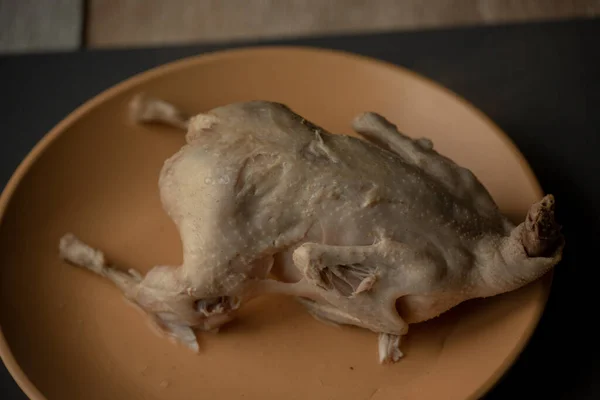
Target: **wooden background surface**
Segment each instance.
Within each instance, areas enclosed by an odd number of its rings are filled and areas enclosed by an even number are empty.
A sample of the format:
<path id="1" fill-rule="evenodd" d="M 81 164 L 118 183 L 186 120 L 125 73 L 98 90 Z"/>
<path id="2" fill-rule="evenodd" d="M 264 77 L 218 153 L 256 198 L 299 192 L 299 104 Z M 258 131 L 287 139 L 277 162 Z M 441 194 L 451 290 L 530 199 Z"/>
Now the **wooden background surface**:
<path id="1" fill-rule="evenodd" d="M 576 18 L 591 18 L 600 16 L 600 0 L 284 0 L 22 0 L 0 0 L 0 52 L 25 52 L 66 51 L 81 48 L 135 47 L 291 36 L 305 36 L 344 33 L 361 33 L 388 30 L 424 29 L 428 28 Z"/>

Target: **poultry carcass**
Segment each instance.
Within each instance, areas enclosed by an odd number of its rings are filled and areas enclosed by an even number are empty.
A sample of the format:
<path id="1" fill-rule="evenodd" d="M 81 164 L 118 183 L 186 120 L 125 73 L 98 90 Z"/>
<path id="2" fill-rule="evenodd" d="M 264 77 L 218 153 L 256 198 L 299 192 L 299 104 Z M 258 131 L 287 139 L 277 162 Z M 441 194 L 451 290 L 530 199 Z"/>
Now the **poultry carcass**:
<path id="1" fill-rule="evenodd" d="M 103 253 L 86 245 L 70 233 L 60 240 L 61 257 L 113 280 L 129 299 L 146 311 L 164 331 L 197 351 L 195 330 L 213 331 L 234 318 L 238 308 L 256 296 L 271 293 L 294 295 L 314 317 L 324 321 L 363 327 L 379 334 L 379 362 L 397 362 L 402 356 L 400 341 L 410 324 L 429 320 L 469 299 L 487 297 L 515 290 L 541 277 L 561 260 L 564 239 L 554 218 L 554 199 L 550 194 L 531 206 L 525 221 L 516 226 L 501 214 L 493 199 L 473 173 L 435 151 L 431 140 L 406 137 L 382 116 L 368 112 L 356 117 L 352 126 L 365 140 L 344 135 L 335 135 L 299 116 L 283 104 L 265 101 L 252 101 L 222 106 L 190 118 L 168 102 L 139 95 L 132 102 L 133 116 L 141 123 L 165 123 L 187 130 L 185 146 L 165 162 L 158 181 L 163 208 L 178 227 L 183 245 L 183 265 L 155 267 L 144 277 L 132 270 L 126 272 L 106 264 Z"/>

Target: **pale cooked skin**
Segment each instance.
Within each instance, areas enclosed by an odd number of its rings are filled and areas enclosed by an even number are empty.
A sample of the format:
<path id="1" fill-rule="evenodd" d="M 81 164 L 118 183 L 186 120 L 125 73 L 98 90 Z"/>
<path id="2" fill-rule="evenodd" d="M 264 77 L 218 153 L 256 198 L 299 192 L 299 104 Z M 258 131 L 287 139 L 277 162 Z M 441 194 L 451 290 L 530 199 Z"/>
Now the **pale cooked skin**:
<path id="1" fill-rule="evenodd" d="M 237 308 L 255 296 L 270 293 L 295 295 L 314 317 L 327 322 L 356 325 L 379 333 L 379 362 L 395 362 L 401 357 L 400 336 L 407 334 L 409 324 L 429 320 L 468 299 L 491 296 L 511 291 L 539 278 L 560 261 L 564 240 L 554 219 L 554 197 L 548 196 L 532 206 L 526 221 L 516 227 L 500 213 L 491 196 L 472 173 L 437 153 L 428 139 L 414 140 L 398 132 L 393 124 L 374 113 L 361 114 L 352 125 L 367 141 L 343 135 L 334 135 L 300 117 L 282 104 L 260 101 L 232 104 L 189 118 L 173 106 L 152 98 L 137 97 L 133 103 L 136 118 L 142 122 L 163 122 L 188 129 L 185 147 L 166 161 L 158 181 L 164 209 L 177 225 L 183 244 L 183 265 L 176 267 L 157 266 L 143 278 L 134 272 L 125 273 L 106 266 L 101 253 L 84 245 L 69 233 L 61 241 L 62 258 L 86 267 L 116 282 L 128 298 L 148 312 L 163 329 L 197 351 L 196 337 L 191 329 L 214 330 L 234 317 Z"/>

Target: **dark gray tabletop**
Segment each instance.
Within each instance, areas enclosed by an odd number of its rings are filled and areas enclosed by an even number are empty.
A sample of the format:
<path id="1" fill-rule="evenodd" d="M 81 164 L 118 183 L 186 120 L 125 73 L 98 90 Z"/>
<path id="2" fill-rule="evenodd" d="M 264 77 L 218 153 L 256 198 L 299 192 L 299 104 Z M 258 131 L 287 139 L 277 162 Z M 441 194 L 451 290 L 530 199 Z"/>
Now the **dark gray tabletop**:
<path id="1" fill-rule="evenodd" d="M 557 267 L 551 296 L 543 317 L 531 341 L 514 366 L 485 399 L 529 398 L 550 399 L 600 399 L 600 332 L 592 326 L 600 291 L 600 266 L 593 252 L 599 247 L 600 204 L 600 20 L 491 27 L 320 38 L 271 42 L 267 44 L 297 44 L 345 50 L 371 56 L 408 67 L 439 82 L 472 102 L 503 128 L 526 156 L 546 191 L 554 193 L 558 200 L 557 218 L 563 224 L 567 242 L 563 262 Z M 251 46 L 268 42 L 201 46 L 123 51 L 96 51 L 60 54 L 0 57 L 0 188 L 4 185 L 22 158 L 43 135 L 76 107 L 108 87 L 141 71 L 178 58 L 226 47 Z M 26 399 L 4 368 L 0 365 L 0 399 Z"/>

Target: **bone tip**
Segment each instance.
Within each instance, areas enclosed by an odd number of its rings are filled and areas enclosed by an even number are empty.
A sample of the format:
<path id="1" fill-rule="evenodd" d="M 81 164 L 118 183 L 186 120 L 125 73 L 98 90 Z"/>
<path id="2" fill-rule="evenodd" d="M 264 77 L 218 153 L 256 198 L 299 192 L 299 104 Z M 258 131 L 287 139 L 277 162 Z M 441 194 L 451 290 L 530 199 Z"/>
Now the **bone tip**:
<path id="1" fill-rule="evenodd" d="M 60 238 L 59 245 L 59 255 L 61 259 L 75 265 L 81 266 L 81 263 L 77 254 L 79 253 L 78 249 L 81 249 L 82 244 L 73 233 L 67 233 Z"/>
<path id="2" fill-rule="evenodd" d="M 135 122 L 143 122 L 147 119 L 145 118 L 146 110 L 150 101 L 148 97 L 145 93 L 138 93 L 132 97 L 129 103 L 129 110 L 130 118 Z"/>
<path id="3" fill-rule="evenodd" d="M 398 362 L 402 358 L 404 357 L 404 354 L 398 349 L 391 351 L 391 355 L 390 353 L 380 353 L 379 356 L 379 363 L 383 365 L 393 364 Z"/>
<path id="4" fill-rule="evenodd" d="M 197 340 L 195 340 L 192 342 L 187 343 L 187 347 L 192 351 L 195 353 L 199 353 L 200 349 Z"/>
<path id="5" fill-rule="evenodd" d="M 526 219 L 524 228 L 521 235 L 521 240 L 527 254 L 531 257 L 544 257 L 554 255 L 561 251 L 564 244 L 564 238 L 561 232 L 562 226 L 555 220 L 555 200 L 553 194 L 548 194 L 538 202 L 531 206 Z"/>
<path id="6" fill-rule="evenodd" d="M 68 259 L 72 249 L 79 241 L 74 234 L 70 233 L 65 233 L 61 238 L 59 242 L 59 250 L 61 258 Z"/>
<path id="7" fill-rule="evenodd" d="M 555 207 L 555 199 L 554 195 L 550 194 L 545 195 L 540 202 L 540 205 L 545 209 L 553 211 Z"/>
<path id="8" fill-rule="evenodd" d="M 105 263 L 104 257 L 103 253 L 90 247 L 77 238 L 73 233 L 67 233 L 62 236 L 59 242 L 59 255 L 64 260 L 75 265 L 87 268 L 96 272 L 100 272 Z"/>
<path id="9" fill-rule="evenodd" d="M 396 363 L 401 360 L 400 359 L 404 357 L 404 355 L 401 351 L 397 350 L 398 351 L 395 351 L 391 354 L 380 354 L 379 357 L 379 363 L 382 365 L 387 365 Z"/>

